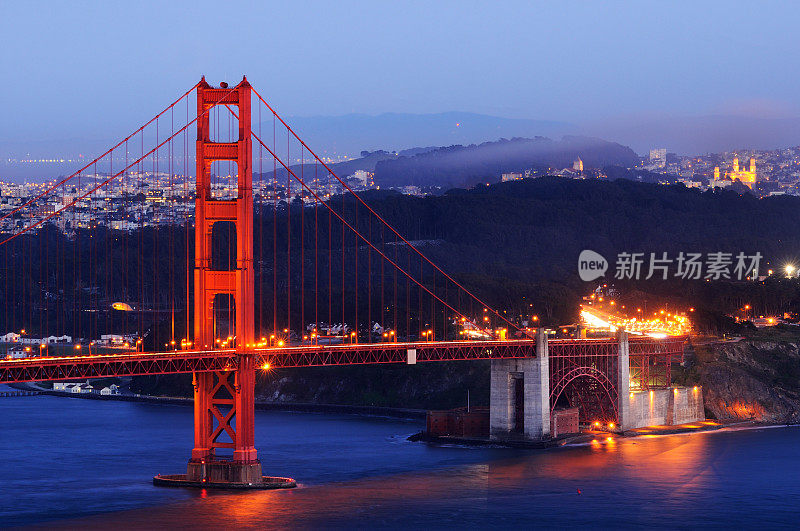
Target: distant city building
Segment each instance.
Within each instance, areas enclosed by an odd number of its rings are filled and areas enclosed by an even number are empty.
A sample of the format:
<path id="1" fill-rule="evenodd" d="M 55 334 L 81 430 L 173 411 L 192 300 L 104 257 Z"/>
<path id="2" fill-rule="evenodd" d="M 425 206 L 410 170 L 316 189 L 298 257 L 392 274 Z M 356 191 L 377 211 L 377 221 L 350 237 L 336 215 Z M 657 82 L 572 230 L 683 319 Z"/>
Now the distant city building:
<path id="1" fill-rule="evenodd" d="M 119 388 L 116 384 L 111 384 L 111 385 L 100 390 L 100 394 L 104 396 L 115 395 L 119 395 Z"/>
<path id="2" fill-rule="evenodd" d="M 102 334 L 99 343 L 110 346 L 119 346 L 125 344 L 125 337 L 121 335 L 115 334 Z"/>
<path id="3" fill-rule="evenodd" d="M 573 170 L 580 172 L 584 171 L 584 165 L 582 159 L 579 157 L 578 159 L 574 161 L 573 166 Z"/>
<path id="4" fill-rule="evenodd" d="M 756 172 L 755 159 L 751 157 L 749 165 L 749 171 L 739 167 L 739 161 L 738 157 L 734 157 L 731 171 L 724 174 L 722 179 L 719 167 L 714 168 L 712 187 L 723 187 L 728 185 L 735 180 L 739 180 L 743 184 L 752 189 L 756 181 Z M 722 184 L 726 182 L 727 180 L 727 184 Z"/>
<path id="5" fill-rule="evenodd" d="M 650 150 L 649 157 L 650 163 L 662 168 L 666 166 L 667 151 L 666 148 L 658 148 Z"/>
<path id="6" fill-rule="evenodd" d="M 7 334 L 0 336 L 0 343 L 12 343 L 17 342 L 19 341 L 21 336 L 19 334 L 12 332 L 8 332 Z"/>
<path id="7" fill-rule="evenodd" d="M 77 384 L 71 387 L 70 392 L 74 394 L 90 394 L 94 392 L 94 387 L 87 383 L 82 384 Z"/>
<path id="8" fill-rule="evenodd" d="M 9 359 L 21 359 L 31 357 L 31 351 L 30 347 L 23 348 L 21 347 L 13 347 L 8 349 L 5 356 Z"/>
<path id="9" fill-rule="evenodd" d="M 363 170 L 358 170 L 347 179 L 353 181 L 354 181 L 363 187 L 368 187 L 374 184 L 373 181 L 374 174 Z"/>
<path id="10" fill-rule="evenodd" d="M 522 173 L 503 173 L 501 177 L 503 183 L 504 182 L 511 181 L 520 180 L 524 177 Z"/>

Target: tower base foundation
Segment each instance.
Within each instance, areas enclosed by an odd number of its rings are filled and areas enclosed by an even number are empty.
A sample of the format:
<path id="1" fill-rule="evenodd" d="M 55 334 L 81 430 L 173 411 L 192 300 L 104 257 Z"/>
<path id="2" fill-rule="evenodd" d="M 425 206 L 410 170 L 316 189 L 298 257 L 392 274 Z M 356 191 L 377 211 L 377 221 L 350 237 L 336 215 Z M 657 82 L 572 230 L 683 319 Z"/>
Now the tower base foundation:
<path id="1" fill-rule="evenodd" d="M 295 480 L 290 478 L 263 476 L 260 462 L 258 460 L 244 463 L 230 460 L 215 459 L 211 460 L 189 460 L 186 474 L 164 475 L 155 476 L 153 480 L 154 485 L 159 486 L 191 487 L 202 488 L 231 489 L 269 489 L 292 488 L 297 486 Z"/>

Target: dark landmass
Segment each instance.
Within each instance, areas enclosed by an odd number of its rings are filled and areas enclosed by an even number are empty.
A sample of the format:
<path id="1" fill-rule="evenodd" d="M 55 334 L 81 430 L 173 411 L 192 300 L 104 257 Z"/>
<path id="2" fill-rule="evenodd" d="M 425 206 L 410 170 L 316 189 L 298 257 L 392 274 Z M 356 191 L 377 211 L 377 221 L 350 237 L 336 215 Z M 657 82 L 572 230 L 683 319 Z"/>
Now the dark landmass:
<path id="1" fill-rule="evenodd" d="M 335 404 L 415 409 L 453 408 L 467 404 L 467 392 L 473 405 L 488 404 L 489 388 L 489 361 L 464 361 L 457 362 L 419 364 L 414 366 L 396 365 L 337 367 L 317 367 L 260 371 L 257 376 L 256 397 L 259 401 L 288 405 L 300 403 Z M 144 394 L 192 397 L 191 375 L 166 375 L 150 377 L 135 377 L 131 384 L 131 392 Z"/>
<path id="2" fill-rule="evenodd" d="M 571 168 L 576 159 L 581 158 L 586 168 L 601 168 L 605 166 L 634 167 L 640 159 L 629 147 L 595 138 L 575 136 L 565 136 L 559 141 L 543 137 L 502 139 L 498 141 L 466 146 L 456 145 L 445 147 L 411 156 L 403 156 L 378 162 L 375 167 L 375 183 L 383 187 L 393 187 L 413 185 L 422 187 L 439 186 L 446 188 L 470 186 L 480 183 L 494 183 L 499 181 L 502 173 L 523 172 L 528 169 Z"/>
<path id="3" fill-rule="evenodd" d="M 639 169 L 627 170 L 639 162 L 638 156 L 628 147 L 592 137 L 564 136 L 560 141 L 544 137 L 503 139 L 479 144 L 421 147 L 392 152 L 382 150 L 361 152 L 361 157 L 349 161 L 328 164 L 334 173 L 343 179 L 358 170 L 373 172 L 375 184 L 383 188 L 413 186 L 425 189 L 447 189 L 499 182 L 502 174 L 512 172 L 521 173 L 529 169 L 542 170 L 571 168 L 576 159 L 581 158 L 586 168 L 603 168 L 613 177 L 656 183 L 667 179 L 676 180 L 675 176 L 669 177 Z M 327 179 L 325 169 L 310 163 L 291 165 L 292 172 L 299 176 L 319 176 L 323 181 Z M 262 167 L 256 160 L 254 179 L 272 180 L 275 174 L 281 183 L 287 178 L 287 170 Z"/>
<path id="4" fill-rule="evenodd" d="M 365 200 L 453 277 L 514 320 L 535 312 L 543 325 L 553 327 L 576 321 L 579 301 L 597 283 L 582 283 L 577 276 L 577 257 L 582 249 L 594 249 L 613 262 L 618 252 L 759 252 L 765 256 L 761 272 L 800 258 L 800 198 L 784 196 L 761 199 L 728 191 L 702 192 L 698 190 L 620 180 L 613 181 L 542 178 L 452 190 L 444 195 L 421 198 L 381 192 L 365 194 Z M 176 301 L 175 330 L 185 331 L 185 314 L 180 310 L 186 293 L 179 290 L 172 300 L 167 286 L 185 284 L 185 255 L 194 253 L 182 226 L 121 233 L 102 228 L 80 230 L 78 238 L 69 240 L 51 226 L 34 235 L 25 234 L 2 247 L 0 331 L 27 329 L 32 336 L 54 331 L 96 339 L 101 334 L 145 330 L 145 349 L 159 348 L 171 337 L 171 303 Z M 763 339 L 751 325 L 739 323 L 727 316 L 749 303 L 754 315 L 800 314 L 800 281 L 775 275 L 763 282 L 684 280 L 615 281 L 611 270 L 605 279 L 615 283 L 627 301 L 653 301 L 679 308 L 695 307 L 694 319 L 700 333 L 747 336 L 753 351 L 730 343 L 697 350 L 697 364 L 687 377 L 708 389 L 710 409 L 722 417 L 727 393 L 752 381 L 753 398 L 766 391 L 774 398 L 758 403 L 777 418 L 793 418 L 797 385 L 791 363 L 799 341 Z M 476 362 L 395 367 L 354 367 L 284 370 L 263 374 L 258 395 L 273 401 L 341 403 L 419 408 L 464 405 L 469 388 L 475 404 L 485 403 L 488 390 L 487 367 Z M 359 313 L 366 315 L 367 247 L 333 237 L 328 256 L 327 215 L 316 219 L 294 202 L 291 207 L 292 260 L 297 263 L 301 249 L 313 256 L 315 220 L 320 226 L 320 268 L 331 266 L 334 278 L 353 273 L 356 253 L 359 258 Z M 256 249 L 264 248 L 255 277 L 260 300 L 255 313 L 263 331 L 270 331 L 273 273 L 284 296 L 288 274 L 285 250 L 273 264 L 272 249 L 273 219 L 284 250 L 288 209 L 284 202 L 277 211 L 259 210 L 255 229 Z M 138 390 L 147 393 L 190 396 L 189 376 L 137 378 Z M 333 198 L 332 205 L 348 219 L 354 221 L 356 204 L 352 199 Z M 113 312 L 107 308 L 116 300 L 128 301 L 145 313 Z M 215 243 L 215 260 L 230 259 L 224 236 Z M 312 307 L 313 282 L 306 267 L 306 308 Z M 336 300 L 354 301 L 354 289 L 335 292 Z M 292 303 L 292 323 L 301 322 L 299 298 Z M 357 225 L 366 234 L 370 230 L 362 206 Z M 291 269 L 291 286 L 300 286 L 300 271 Z M 399 297 L 398 311 L 405 312 L 405 297 Z M 337 301 L 332 320 L 342 319 Z M 379 245 L 393 252 L 388 240 Z M 417 308 L 417 299 L 411 297 L 410 308 Z M 279 305 L 279 315 L 285 315 L 285 305 Z"/>
<path id="5" fill-rule="evenodd" d="M 694 345 L 687 351 L 686 368 L 677 375 L 678 382 L 687 385 L 702 385 L 707 415 L 720 420 L 746 420 L 751 419 L 761 422 L 787 424 L 800 422 L 800 326 L 783 326 L 752 332 L 740 340 L 707 344 Z"/>

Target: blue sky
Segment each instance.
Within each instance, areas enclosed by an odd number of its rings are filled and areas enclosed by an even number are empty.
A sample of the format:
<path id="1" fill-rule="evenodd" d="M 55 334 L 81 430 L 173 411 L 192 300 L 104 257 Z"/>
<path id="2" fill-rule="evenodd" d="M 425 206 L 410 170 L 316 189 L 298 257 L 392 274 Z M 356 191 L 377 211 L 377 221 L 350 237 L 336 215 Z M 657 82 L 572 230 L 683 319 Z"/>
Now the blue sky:
<path id="1" fill-rule="evenodd" d="M 800 50 L 796 38 L 800 4 L 785 2 L 671 2 L 557 1 L 547 2 L 347 1 L 225 2 L 204 0 L 156 2 L 0 0 L 0 64 L 3 74 L 0 96 L 7 104 L 0 127 L 0 141 L 30 141 L 77 137 L 120 137 L 169 102 L 205 74 L 211 82 L 239 80 L 243 73 L 285 115 L 303 116 L 393 112 L 429 113 L 458 110 L 510 117 L 556 120 L 578 123 L 677 115 L 738 114 L 772 117 L 797 116 L 800 106 L 798 86 Z"/>

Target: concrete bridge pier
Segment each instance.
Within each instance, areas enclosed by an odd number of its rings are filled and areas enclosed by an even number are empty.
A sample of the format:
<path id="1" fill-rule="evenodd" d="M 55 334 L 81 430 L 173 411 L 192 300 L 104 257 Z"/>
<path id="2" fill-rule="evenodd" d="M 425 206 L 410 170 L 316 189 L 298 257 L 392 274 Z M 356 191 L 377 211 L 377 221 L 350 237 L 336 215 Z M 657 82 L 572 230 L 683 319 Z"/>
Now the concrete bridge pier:
<path id="1" fill-rule="evenodd" d="M 619 430 L 623 431 L 657 425 L 674 425 L 701 421 L 705 420 L 704 407 L 701 387 L 697 386 L 690 388 L 679 386 L 632 391 L 630 384 L 630 364 L 629 333 L 621 329 L 618 334 L 619 347 L 618 356 L 618 379 L 617 383 L 618 395 L 617 409 Z"/>
<path id="2" fill-rule="evenodd" d="M 547 337 L 543 329 L 538 329 L 536 335 L 535 357 L 512 359 L 495 359 L 491 361 L 490 398 L 490 437 L 499 440 L 519 439 L 540 440 L 550 437 L 549 363 Z"/>
<path id="3" fill-rule="evenodd" d="M 629 344 L 629 334 L 623 328 L 618 331 L 619 352 L 618 350 L 618 380 L 617 385 L 618 395 L 617 404 L 619 429 L 623 431 L 636 427 L 633 422 L 631 411 L 630 388 L 630 367 Z"/>

